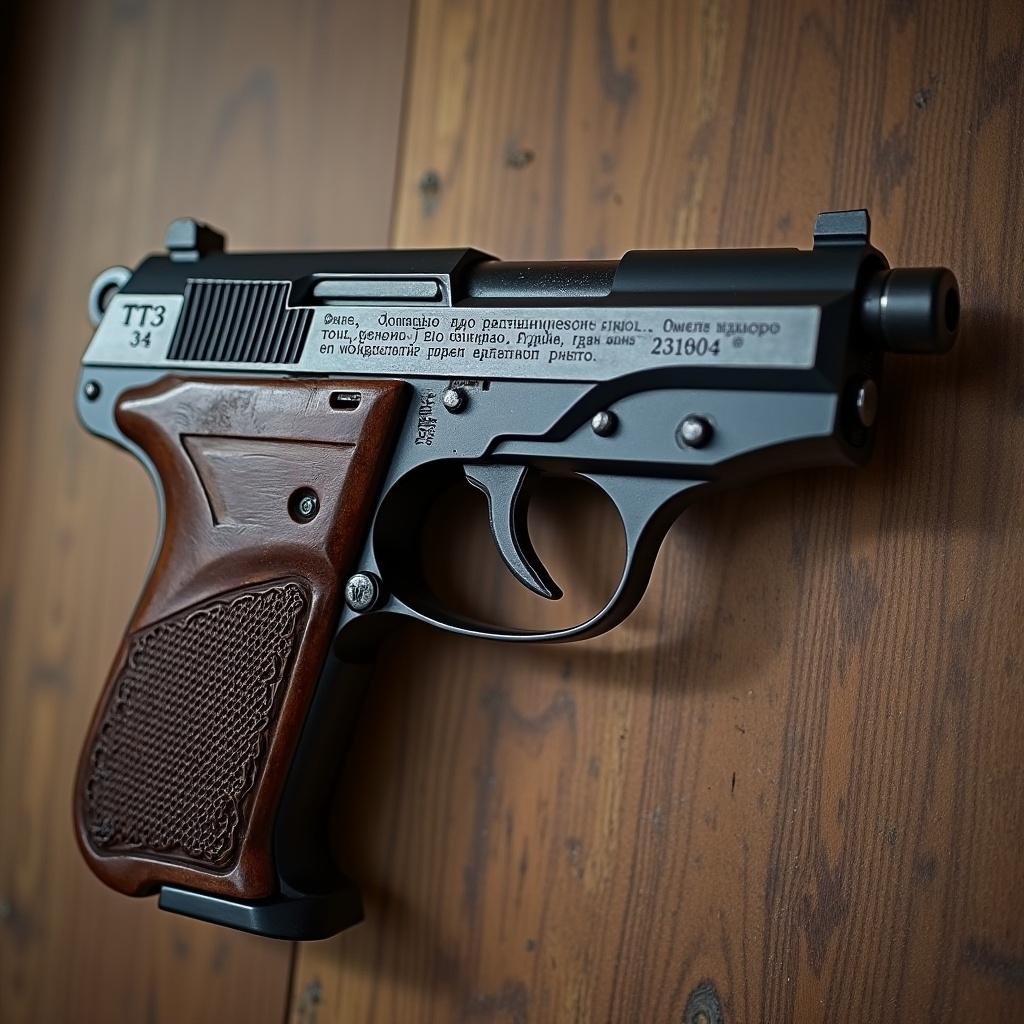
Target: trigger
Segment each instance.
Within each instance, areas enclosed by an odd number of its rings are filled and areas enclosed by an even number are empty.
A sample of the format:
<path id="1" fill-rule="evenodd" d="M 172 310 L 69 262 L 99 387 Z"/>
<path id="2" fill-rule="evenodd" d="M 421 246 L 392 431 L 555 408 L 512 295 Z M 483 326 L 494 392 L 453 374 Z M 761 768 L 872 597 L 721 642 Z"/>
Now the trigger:
<path id="1" fill-rule="evenodd" d="M 552 579 L 535 551 L 528 533 L 527 518 L 529 495 L 537 473 L 527 466 L 491 464 L 464 467 L 465 478 L 487 496 L 491 531 L 501 556 L 511 573 L 528 589 L 548 599 L 559 599 L 563 593 Z"/>

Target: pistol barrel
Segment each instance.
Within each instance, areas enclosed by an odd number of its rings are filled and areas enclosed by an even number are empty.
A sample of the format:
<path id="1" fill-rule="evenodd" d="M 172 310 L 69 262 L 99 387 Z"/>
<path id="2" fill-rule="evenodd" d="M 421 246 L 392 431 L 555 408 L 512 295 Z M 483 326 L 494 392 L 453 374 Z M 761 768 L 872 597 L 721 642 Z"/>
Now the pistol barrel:
<path id="1" fill-rule="evenodd" d="M 878 273 L 868 284 L 862 303 L 862 322 L 866 334 L 888 351 L 909 354 L 944 353 L 952 347 L 959 327 L 960 303 L 957 280 L 947 268 L 903 268 Z"/>

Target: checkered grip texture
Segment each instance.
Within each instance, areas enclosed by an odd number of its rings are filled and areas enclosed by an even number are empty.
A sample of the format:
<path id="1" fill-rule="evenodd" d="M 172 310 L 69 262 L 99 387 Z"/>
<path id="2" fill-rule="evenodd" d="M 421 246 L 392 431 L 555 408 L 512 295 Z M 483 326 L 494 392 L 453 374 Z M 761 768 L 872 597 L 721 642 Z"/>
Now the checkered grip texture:
<path id="1" fill-rule="evenodd" d="M 255 780 L 268 745 L 268 736 L 308 610 L 306 590 L 291 581 L 238 592 L 195 607 L 130 636 L 126 659 L 96 735 L 85 790 L 85 818 L 92 844 L 104 852 L 147 852 L 222 867 L 232 859 L 244 830 L 245 798 Z"/>

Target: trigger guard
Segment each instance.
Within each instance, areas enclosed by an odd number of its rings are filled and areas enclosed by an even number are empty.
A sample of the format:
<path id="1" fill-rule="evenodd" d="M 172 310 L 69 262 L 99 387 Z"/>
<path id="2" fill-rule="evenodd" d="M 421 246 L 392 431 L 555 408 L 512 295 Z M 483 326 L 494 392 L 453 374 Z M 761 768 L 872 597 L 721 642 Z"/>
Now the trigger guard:
<path id="1" fill-rule="evenodd" d="M 655 559 L 667 529 L 697 493 L 710 487 L 710 482 L 701 480 L 654 479 L 634 476 L 579 473 L 603 490 L 613 502 L 623 524 L 626 540 L 626 556 L 622 574 L 614 592 L 604 607 L 588 620 L 573 626 L 549 631 L 501 628 L 466 617 L 451 614 L 428 599 L 419 608 L 394 595 L 377 611 L 369 612 L 351 621 L 351 626 L 361 621 L 364 625 L 354 632 L 361 634 L 373 621 L 382 624 L 385 619 L 395 615 L 412 618 L 450 632 L 475 638 L 513 642 L 561 643 L 591 638 L 606 632 L 623 621 L 638 605 L 647 587 Z"/>

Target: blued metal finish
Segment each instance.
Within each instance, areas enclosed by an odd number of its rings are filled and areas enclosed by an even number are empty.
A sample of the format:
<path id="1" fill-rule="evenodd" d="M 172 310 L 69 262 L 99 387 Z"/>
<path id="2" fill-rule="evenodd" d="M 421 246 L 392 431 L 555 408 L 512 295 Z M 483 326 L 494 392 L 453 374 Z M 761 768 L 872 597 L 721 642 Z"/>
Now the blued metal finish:
<path id="1" fill-rule="evenodd" d="M 543 262 L 506 262 L 494 260 L 477 264 L 468 282 L 468 297 L 497 304 L 500 300 L 517 299 L 532 301 L 539 299 L 565 299 L 573 302 L 587 298 L 603 298 L 612 290 L 617 261 Z"/>
<path id="2" fill-rule="evenodd" d="M 357 896 L 332 864 L 326 832 L 332 775 L 361 695 L 374 645 L 397 618 L 416 619 L 459 634 L 512 642 L 563 642 L 594 636 L 622 621 L 641 600 L 665 529 L 699 494 L 801 466 L 862 464 L 871 453 L 883 351 L 941 352 L 953 341 L 960 317 L 955 278 L 946 270 L 893 271 L 868 239 L 869 220 L 863 210 L 819 216 L 813 249 L 629 252 L 618 262 L 504 264 L 474 250 L 358 253 L 225 254 L 220 233 L 192 221 L 176 222 L 169 236 L 170 256 L 146 259 L 115 294 L 86 354 L 78 390 L 78 413 L 88 429 L 130 449 L 151 471 L 163 511 L 162 485 L 147 457 L 121 434 L 113 414 L 120 394 L 167 374 L 253 376 L 283 373 L 342 378 L 385 376 L 407 378 L 413 394 L 356 572 L 347 583 L 332 655 L 327 659 L 291 770 L 273 836 L 280 895 L 252 905 L 165 887 L 160 902 L 166 909 L 269 935 L 304 939 L 328 934 L 359 919 Z M 439 603 L 420 574 L 417 526 L 442 485 L 465 478 L 487 495 L 491 532 L 506 566 L 525 587 L 552 600 L 561 594 L 530 542 L 527 516 L 531 487 L 543 473 L 577 474 L 602 488 L 620 513 L 627 544 L 622 576 L 604 607 L 588 621 L 558 630 L 518 630 L 457 615 Z M 271 341 L 279 335 L 241 303 L 260 301 L 271 281 L 288 291 L 282 311 L 301 309 L 308 328 L 283 365 L 263 358 L 274 348 L 227 337 L 237 324 L 262 324 Z M 237 307 L 209 318 L 218 335 L 196 320 L 189 352 L 221 359 L 168 359 L 178 326 L 190 317 L 184 297 L 199 280 L 215 295 L 236 296 Z M 350 408 L 359 391 L 340 383 L 331 407 Z M 297 494 L 294 515 L 315 514 L 314 496 Z"/>
<path id="3" fill-rule="evenodd" d="M 951 272 L 943 268 L 908 268 L 888 271 L 874 276 L 865 290 L 862 302 L 862 317 L 865 331 L 890 351 L 904 353 L 942 354 L 952 348 L 959 325 L 960 301 L 957 282 Z"/>
<path id="4" fill-rule="evenodd" d="M 550 599 L 559 599 L 563 594 L 552 579 L 534 549 L 528 533 L 527 519 L 529 496 L 538 474 L 528 465 L 512 465 L 499 463 L 465 466 L 465 478 L 487 496 L 492 535 L 502 558 L 509 570 L 524 586 L 541 596 Z"/>
<path id="5" fill-rule="evenodd" d="M 326 938 L 360 922 L 364 917 L 361 895 L 356 887 L 348 886 L 327 894 L 286 896 L 259 902 L 246 902 L 170 886 L 162 886 L 157 903 L 161 909 L 239 930 L 285 940 L 312 940 Z"/>
<path id="6" fill-rule="evenodd" d="M 193 262 L 217 252 L 223 252 L 226 240 L 223 234 L 210 226 L 191 218 L 180 218 L 170 224 L 165 235 L 165 247 L 171 260 L 178 262 Z"/>

